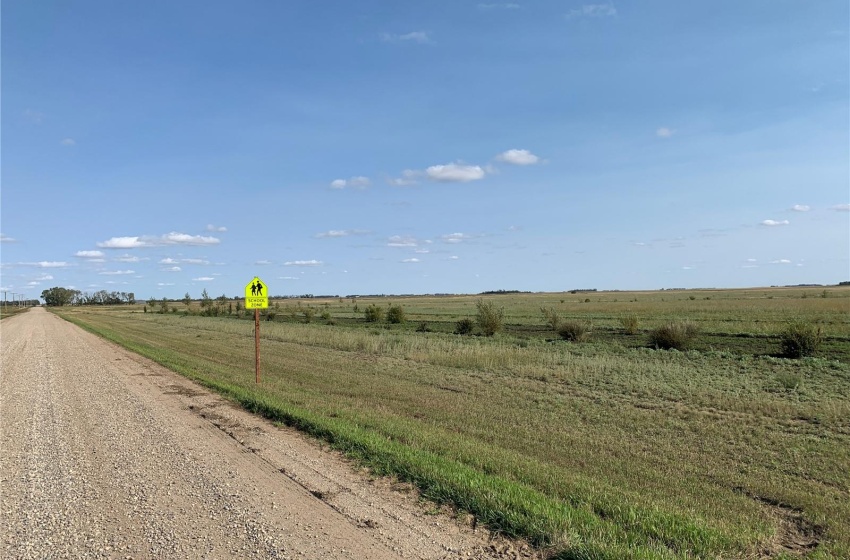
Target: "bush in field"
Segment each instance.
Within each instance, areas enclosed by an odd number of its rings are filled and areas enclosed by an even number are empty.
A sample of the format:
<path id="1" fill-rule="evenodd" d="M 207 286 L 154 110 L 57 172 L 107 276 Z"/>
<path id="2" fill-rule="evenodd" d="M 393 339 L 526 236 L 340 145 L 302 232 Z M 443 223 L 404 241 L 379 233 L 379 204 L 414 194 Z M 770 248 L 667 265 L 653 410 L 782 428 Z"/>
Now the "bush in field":
<path id="1" fill-rule="evenodd" d="M 635 315 L 628 315 L 621 318 L 620 322 L 624 330 L 628 334 L 633 335 L 637 333 L 639 329 L 639 318 Z"/>
<path id="2" fill-rule="evenodd" d="M 504 318 L 504 308 L 500 307 L 497 308 L 492 301 L 485 301 L 481 298 L 476 302 L 477 314 L 477 322 L 485 336 L 492 336 L 502 330 Z"/>
<path id="3" fill-rule="evenodd" d="M 687 350 L 691 345 L 698 332 L 696 324 L 690 321 L 671 321 L 655 329 L 650 332 L 650 345 L 660 349 L 666 349 Z"/>
<path id="4" fill-rule="evenodd" d="M 821 327 L 802 321 L 792 321 L 787 324 L 785 328 L 780 334 L 780 339 L 782 354 L 787 357 L 797 358 L 815 355 L 823 340 L 823 333 Z"/>
<path id="5" fill-rule="evenodd" d="M 367 322 L 379 322 L 383 319 L 384 313 L 384 309 L 374 304 L 370 304 L 365 310 L 364 313 L 364 317 Z"/>
<path id="6" fill-rule="evenodd" d="M 327 322 L 331 321 L 332 317 L 330 312 L 326 309 L 324 310 L 323 310 L 320 316 L 322 320 L 326 321 Z"/>
<path id="7" fill-rule="evenodd" d="M 589 335 L 589 331 L 587 326 L 585 323 L 578 321 L 565 321 L 560 324 L 557 330 L 560 337 L 564 340 L 572 342 L 580 342 L 586 340 Z"/>
<path id="8" fill-rule="evenodd" d="M 549 308 L 541 307 L 540 310 L 546 322 L 553 330 L 558 331 L 559 326 L 561 322 L 560 316 L 558 312 L 555 308 L 551 307 Z"/>
<path id="9" fill-rule="evenodd" d="M 401 324 L 405 322 L 405 314 L 403 308 L 399 305 L 391 305 L 387 311 L 387 322 L 394 324 Z"/>
<path id="10" fill-rule="evenodd" d="M 431 329 L 429 328 L 428 323 L 423 321 L 417 326 L 416 331 L 417 332 L 430 332 Z"/>
<path id="11" fill-rule="evenodd" d="M 465 318 L 457 321 L 456 326 L 454 333 L 456 334 L 463 335 L 471 334 L 473 330 L 474 326 L 474 322 L 469 318 Z"/>
<path id="12" fill-rule="evenodd" d="M 310 306 L 306 306 L 301 311 L 304 323 L 311 323 L 315 315 L 315 309 Z"/>

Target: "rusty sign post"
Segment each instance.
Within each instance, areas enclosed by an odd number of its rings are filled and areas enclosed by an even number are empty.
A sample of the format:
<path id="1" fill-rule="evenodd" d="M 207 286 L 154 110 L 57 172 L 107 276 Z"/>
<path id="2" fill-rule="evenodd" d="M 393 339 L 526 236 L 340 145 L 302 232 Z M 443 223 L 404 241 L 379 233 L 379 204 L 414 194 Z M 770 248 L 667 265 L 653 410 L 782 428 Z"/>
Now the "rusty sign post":
<path id="1" fill-rule="evenodd" d="M 254 309 L 255 329 L 255 380 L 258 385 L 260 382 L 260 333 L 259 310 L 268 308 L 268 293 L 267 286 L 257 277 L 255 277 L 245 288 L 245 309 Z"/>

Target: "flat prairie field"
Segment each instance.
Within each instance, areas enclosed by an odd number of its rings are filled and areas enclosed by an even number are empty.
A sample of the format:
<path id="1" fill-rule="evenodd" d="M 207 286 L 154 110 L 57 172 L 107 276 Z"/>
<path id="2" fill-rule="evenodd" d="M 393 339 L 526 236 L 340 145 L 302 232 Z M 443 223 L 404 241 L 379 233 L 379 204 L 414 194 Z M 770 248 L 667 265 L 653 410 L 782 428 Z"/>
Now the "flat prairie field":
<path id="1" fill-rule="evenodd" d="M 163 314 L 161 306 L 67 307 L 53 309 L 57 314 L 220 392 L 250 410 L 303 430 L 342 450 L 377 474 L 393 476 L 414 483 L 426 498 L 470 514 L 496 532 L 530 541 L 556 558 L 850 558 L 850 287 L 640 292 L 510 293 L 475 296 L 435 296 L 273 299 L 261 322 L 262 383 L 254 384 L 254 319 L 234 299 L 210 304 L 171 302 Z M 788 358 L 779 335 L 791 322 L 811 327 L 821 343 L 813 357 Z M 695 333 L 686 350 L 662 350 L 650 342 L 651 331 L 671 321 L 688 321 Z M 479 300 L 503 312 L 502 327 L 494 336 L 483 336 L 478 325 L 467 335 L 454 334 L 461 319 L 476 321 Z M 582 324 L 580 341 L 568 341 L 552 326 L 554 322 Z M 367 323 L 363 315 L 370 306 L 381 307 L 384 319 Z M 386 323 L 390 305 L 403 310 L 401 323 Z"/>

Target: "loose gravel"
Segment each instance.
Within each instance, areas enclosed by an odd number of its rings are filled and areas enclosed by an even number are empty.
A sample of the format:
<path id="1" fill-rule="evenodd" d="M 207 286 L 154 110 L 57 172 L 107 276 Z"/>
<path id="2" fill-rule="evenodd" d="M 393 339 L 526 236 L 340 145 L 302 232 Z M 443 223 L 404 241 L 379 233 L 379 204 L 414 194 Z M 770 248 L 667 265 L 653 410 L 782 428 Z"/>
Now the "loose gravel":
<path id="1" fill-rule="evenodd" d="M 40 308 L 2 321 L 0 388 L 0 557 L 17 559 L 108 558 L 122 559 L 199 558 L 363 559 L 406 558 L 540 558 L 540 554 L 525 545 L 496 538 L 461 517 L 435 513 L 434 505 L 421 502 L 411 487 L 386 479 L 373 480 L 338 454 L 295 432 L 251 415 L 168 370 L 79 329 Z"/>

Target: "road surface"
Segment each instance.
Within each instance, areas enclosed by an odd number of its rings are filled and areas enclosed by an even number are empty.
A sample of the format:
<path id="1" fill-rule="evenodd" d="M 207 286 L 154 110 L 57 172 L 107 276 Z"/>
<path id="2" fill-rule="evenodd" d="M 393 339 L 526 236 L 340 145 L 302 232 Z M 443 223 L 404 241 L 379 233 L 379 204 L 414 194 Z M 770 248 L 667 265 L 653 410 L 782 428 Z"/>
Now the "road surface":
<path id="1" fill-rule="evenodd" d="M 463 521 L 433 511 L 434 507 L 420 503 L 411 487 L 386 480 L 372 480 L 340 456 L 298 433 L 250 415 L 174 373 L 80 329 L 39 307 L 0 323 L 0 519 L 0 558 L 279 558 L 352 559 L 441 558 L 525 558 L 538 556 L 527 547 L 495 538 Z"/>

